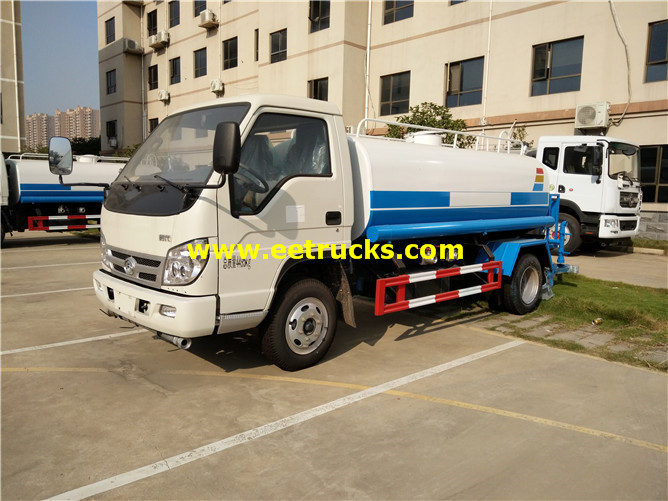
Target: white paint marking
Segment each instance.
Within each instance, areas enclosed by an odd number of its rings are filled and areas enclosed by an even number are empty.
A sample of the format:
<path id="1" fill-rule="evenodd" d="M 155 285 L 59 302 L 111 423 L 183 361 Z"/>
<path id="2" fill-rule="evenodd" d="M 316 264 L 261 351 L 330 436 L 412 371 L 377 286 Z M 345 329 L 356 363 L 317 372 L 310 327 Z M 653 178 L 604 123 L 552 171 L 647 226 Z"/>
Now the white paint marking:
<path id="1" fill-rule="evenodd" d="M 364 390 L 293 415 L 192 450 L 137 469 L 108 478 L 55 496 L 48 499 L 59 500 L 79 500 L 98 495 L 209 456 L 244 443 L 251 441 L 302 423 L 338 409 L 405 385 L 443 372 L 515 347 L 525 343 L 519 340 L 510 342 L 464 357 Z"/>
<path id="2" fill-rule="evenodd" d="M 112 339 L 145 332 L 147 332 L 143 329 L 136 329 L 125 332 L 117 333 L 88 338 L 67 341 L 43 345 L 8 350 L 0 352 L 1 356 L 25 352 L 35 351 L 78 344 L 102 340 Z"/>
<path id="3" fill-rule="evenodd" d="M 87 287 L 83 288 L 79 288 L 67 289 L 51 291 L 45 291 L 39 292 L 18 294 L 10 295 L 6 295 L 0 296 L 0 299 L 4 299 L 22 297 L 34 296 L 38 295 L 59 293 L 68 292 L 87 290 L 93 290 L 93 287 Z"/>
<path id="4" fill-rule="evenodd" d="M 56 267 L 74 266 L 100 264 L 100 261 L 94 261 L 92 262 L 66 263 L 58 264 L 38 265 L 30 266 L 26 266 L 12 267 L 2 268 L 2 271 L 18 270 L 43 268 Z"/>

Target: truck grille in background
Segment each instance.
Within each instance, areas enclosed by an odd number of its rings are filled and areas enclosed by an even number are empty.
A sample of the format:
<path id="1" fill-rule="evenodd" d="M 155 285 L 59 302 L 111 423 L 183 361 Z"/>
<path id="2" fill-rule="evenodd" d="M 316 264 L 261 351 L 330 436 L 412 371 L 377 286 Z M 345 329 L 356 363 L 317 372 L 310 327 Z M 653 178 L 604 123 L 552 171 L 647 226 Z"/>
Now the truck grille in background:
<path id="1" fill-rule="evenodd" d="M 633 208 L 638 206 L 639 201 L 639 197 L 638 193 L 632 192 L 620 192 L 620 206 L 627 208 Z"/>
<path id="2" fill-rule="evenodd" d="M 163 267 L 163 262 L 155 257 L 151 256 L 132 254 L 126 253 L 115 249 L 111 249 L 111 256 L 110 260 L 112 264 L 114 273 L 128 280 L 141 283 L 152 286 L 159 286 Z M 133 274 L 126 273 L 126 264 L 129 258 L 134 259 L 135 265 Z"/>
<path id="3" fill-rule="evenodd" d="M 637 225 L 637 221 L 620 221 L 620 230 L 622 231 L 626 231 L 635 230 Z"/>

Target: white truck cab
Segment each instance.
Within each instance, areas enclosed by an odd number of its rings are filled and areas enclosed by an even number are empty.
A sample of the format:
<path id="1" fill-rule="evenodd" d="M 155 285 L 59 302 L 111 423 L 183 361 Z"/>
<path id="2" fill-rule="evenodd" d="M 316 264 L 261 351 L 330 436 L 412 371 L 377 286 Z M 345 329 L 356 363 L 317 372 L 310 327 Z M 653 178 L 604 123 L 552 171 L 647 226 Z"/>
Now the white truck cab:
<path id="1" fill-rule="evenodd" d="M 530 153 L 543 163 L 545 179 L 551 193 L 558 193 L 560 197 L 560 209 L 559 220 L 567 223 L 565 249 L 568 253 L 577 250 L 583 242 L 605 245 L 617 240 L 635 236 L 638 232 L 642 197 L 639 179 L 639 146 L 620 139 L 598 136 L 546 136 L 539 139 L 537 150 Z"/>

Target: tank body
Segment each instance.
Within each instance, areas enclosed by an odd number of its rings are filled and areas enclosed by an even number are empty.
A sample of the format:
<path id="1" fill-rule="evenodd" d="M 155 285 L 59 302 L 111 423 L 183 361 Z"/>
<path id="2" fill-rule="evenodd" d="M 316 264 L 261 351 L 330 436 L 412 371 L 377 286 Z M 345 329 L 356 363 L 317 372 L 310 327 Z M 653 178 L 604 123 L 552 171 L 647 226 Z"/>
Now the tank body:
<path id="1" fill-rule="evenodd" d="M 544 182 L 543 166 L 535 159 L 518 154 L 479 151 L 413 143 L 376 137 L 350 135 L 348 139 L 353 175 L 355 206 L 355 219 L 352 231 L 352 239 L 364 237 L 374 242 L 518 230 L 529 230 L 552 225 L 555 221 L 549 215 L 549 195 Z"/>
<path id="2" fill-rule="evenodd" d="M 66 203 L 103 202 L 103 191 L 102 187 L 86 186 L 62 186 L 59 182 L 58 176 L 53 175 L 49 170 L 48 160 L 18 159 L 11 159 L 7 160 L 10 180 L 15 187 L 13 203 Z M 94 158 L 88 158 L 84 156 L 75 161 L 72 174 L 65 180 L 68 184 L 80 182 L 91 183 L 110 183 L 115 180 L 124 164 L 113 162 L 97 162 Z"/>

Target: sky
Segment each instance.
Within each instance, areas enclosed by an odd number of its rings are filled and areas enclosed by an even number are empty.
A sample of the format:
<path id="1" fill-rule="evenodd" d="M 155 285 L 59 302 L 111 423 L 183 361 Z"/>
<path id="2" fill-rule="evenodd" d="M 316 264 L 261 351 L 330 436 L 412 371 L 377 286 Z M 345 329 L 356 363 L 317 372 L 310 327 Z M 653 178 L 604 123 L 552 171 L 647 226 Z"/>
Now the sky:
<path id="1" fill-rule="evenodd" d="M 43 113 L 53 115 L 56 109 L 63 111 L 78 106 L 87 106 L 99 110 L 99 101 L 97 35 L 97 7 L 95 1 L 65 1 L 55 0 L 47 1 L 21 0 L 21 9 L 25 107 L 26 114 Z"/>

